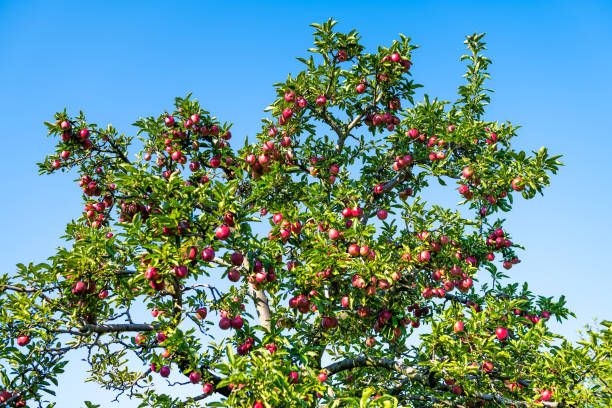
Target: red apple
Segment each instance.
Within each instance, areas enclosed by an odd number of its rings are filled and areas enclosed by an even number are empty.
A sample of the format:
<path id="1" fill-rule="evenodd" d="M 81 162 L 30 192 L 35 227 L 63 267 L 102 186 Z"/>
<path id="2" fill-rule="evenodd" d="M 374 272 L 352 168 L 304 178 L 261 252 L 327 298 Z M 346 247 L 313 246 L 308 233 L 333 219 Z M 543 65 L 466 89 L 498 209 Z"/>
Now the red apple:
<path id="1" fill-rule="evenodd" d="M 148 267 L 146 271 L 145 272 L 145 278 L 148 280 L 153 281 L 158 279 L 159 277 L 159 275 L 156 268 L 152 267 Z"/>
<path id="2" fill-rule="evenodd" d="M 232 319 L 231 320 L 231 327 L 236 330 L 238 330 L 242 328 L 244 324 L 244 323 L 243 319 L 239 316 L 237 316 Z"/>
<path id="3" fill-rule="evenodd" d="M 507 328 L 499 327 L 495 330 L 495 333 L 497 337 L 499 340 L 503 340 L 507 338 L 508 334 Z"/>
<path id="4" fill-rule="evenodd" d="M 241 276 L 239 271 L 235 269 L 231 269 L 228 273 L 228 279 L 233 282 L 237 282 L 239 280 Z"/>
<path id="5" fill-rule="evenodd" d="M 485 361 L 482 365 L 481 367 L 484 372 L 488 372 L 487 373 L 492 371 L 494 367 L 492 363 L 488 361 Z"/>
<path id="6" fill-rule="evenodd" d="M 244 255 L 238 252 L 234 252 L 230 257 L 230 259 L 231 263 L 237 266 L 243 265 L 242 264 L 244 260 Z"/>
<path id="7" fill-rule="evenodd" d="M 229 318 L 225 317 L 223 317 L 219 322 L 219 326 L 222 330 L 226 330 L 230 328 L 231 326 L 231 321 Z"/>
<path id="8" fill-rule="evenodd" d="M 24 346 L 30 343 L 30 337 L 26 335 L 21 335 L 17 337 L 17 344 L 20 346 Z"/>
<path id="9" fill-rule="evenodd" d="M 203 307 L 198 309 L 197 309 L 196 313 L 196 317 L 199 319 L 205 319 L 207 315 L 207 309 Z"/>
<path id="10" fill-rule="evenodd" d="M 330 228 L 332 229 L 329 229 L 328 234 L 330 240 L 337 240 L 340 236 L 340 235 L 339 231 L 334 228 Z"/>
<path id="11" fill-rule="evenodd" d="M 358 245 L 354 244 L 353 244 L 349 246 L 348 251 L 349 254 L 354 257 L 359 256 L 360 252 L 360 248 Z"/>
<path id="12" fill-rule="evenodd" d="M 464 323 L 461 321 L 456 321 L 454 325 L 454 332 L 457 333 L 462 332 L 464 329 Z"/>
<path id="13" fill-rule="evenodd" d="M 347 307 L 349 306 L 349 296 L 346 296 L 346 295 L 341 298 L 341 305 L 346 308 Z"/>
<path id="14" fill-rule="evenodd" d="M 522 191 L 524 188 L 524 181 L 522 178 L 518 177 L 516 178 L 514 178 L 511 182 L 512 189 L 516 191 Z"/>
<path id="15" fill-rule="evenodd" d="M 216 228 L 215 233 L 216 237 L 221 240 L 225 240 L 229 237 L 230 233 L 229 227 L 225 225 L 220 225 Z"/>
<path id="16" fill-rule="evenodd" d="M 179 278 L 182 279 L 187 277 L 189 273 L 189 271 L 187 267 L 183 265 L 182 265 L 174 267 L 174 271 L 175 275 Z"/>
<path id="17" fill-rule="evenodd" d="M 541 401 L 545 401 L 549 400 L 552 396 L 552 391 L 551 391 L 547 389 L 543 389 L 545 390 L 541 390 L 540 396 L 541 395 L 540 399 Z"/>
<path id="18" fill-rule="evenodd" d="M 163 377 L 168 377 L 170 373 L 170 368 L 167 366 L 162 366 L 160 370 L 160 375 Z"/>

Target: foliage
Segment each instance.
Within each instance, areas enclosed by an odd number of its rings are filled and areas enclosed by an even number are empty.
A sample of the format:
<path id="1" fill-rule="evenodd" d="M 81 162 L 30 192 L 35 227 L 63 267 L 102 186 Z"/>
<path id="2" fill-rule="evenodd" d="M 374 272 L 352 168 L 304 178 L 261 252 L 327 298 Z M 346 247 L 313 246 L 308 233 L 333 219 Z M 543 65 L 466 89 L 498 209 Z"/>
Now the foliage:
<path id="1" fill-rule="evenodd" d="M 530 199 L 541 193 L 561 164 L 545 147 L 529 154 L 511 149 L 517 126 L 483 119 L 491 90 L 485 89 L 489 65 L 482 34 L 467 36 L 466 83 L 459 87 L 459 99 L 452 103 L 425 96 L 420 103 L 413 99 L 419 86 L 410 75 L 414 46 L 406 36 L 372 53 L 366 53 L 356 32 L 337 33 L 332 21 L 313 25 L 315 41 L 301 73 L 275 85 L 277 93 L 255 141 L 237 149 L 230 147 L 231 125 L 212 116 L 190 97 L 177 98 L 173 110 L 136 121 L 137 139 L 87 121 L 83 112 L 73 118 L 65 110 L 46 123 L 51 137 L 59 137 L 56 150 L 40 164 L 40 172 L 77 171 L 84 202 L 83 215 L 66 226 L 66 245 L 42 264 L 19 265 L 15 274 L 0 276 L 0 379 L 5 390 L 0 396 L 0 406 L 24 406 L 25 401 L 53 407 L 47 400 L 72 351 L 84 348 L 90 368 L 88 379 L 118 394 L 142 399 L 141 407 L 317 407 L 494 407 L 610 407 L 612 323 L 588 331 L 586 339 L 573 345 L 549 330 L 547 320 L 572 317 L 563 300 L 537 296 L 525 286 L 509 283 L 507 272 L 518 261 L 519 246 L 501 217 L 519 197 Z M 433 184 L 460 196 L 459 208 L 447 208 L 425 200 Z M 195 382 L 204 389 L 187 400 L 161 392 L 155 387 L 170 371 L 171 385 L 193 392 Z"/>

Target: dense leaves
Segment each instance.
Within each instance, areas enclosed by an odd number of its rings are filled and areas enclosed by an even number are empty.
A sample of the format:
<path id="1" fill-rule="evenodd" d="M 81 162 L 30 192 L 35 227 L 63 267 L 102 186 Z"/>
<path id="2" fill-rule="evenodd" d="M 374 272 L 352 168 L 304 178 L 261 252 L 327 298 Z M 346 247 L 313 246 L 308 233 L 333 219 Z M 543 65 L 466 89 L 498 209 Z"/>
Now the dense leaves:
<path id="1" fill-rule="evenodd" d="M 83 193 L 83 213 L 65 229 L 67 245 L 41 265 L 18 265 L 16 273 L 0 277 L 0 316 L 1 406 L 54 405 L 47 402 L 72 350 L 85 349 L 90 369 L 87 379 L 122 396 L 141 399 L 143 407 L 216 406 L 239 407 L 490 407 L 494 406 L 601 407 L 610 406 L 612 332 L 608 321 L 574 345 L 548 330 L 549 318 L 561 321 L 571 315 L 563 299 L 538 296 L 508 279 L 507 270 L 520 261 L 520 246 L 502 218 L 518 198 L 530 199 L 541 192 L 562 163 L 543 148 L 529 154 L 511 149 L 517 126 L 484 120 L 490 92 L 485 86 L 488 65 L 482 33 L 467 37 L 467 73 L 455 104 L 426 96 L 418 103 L 414 99 L 418 84 L 411 78 L 412 52 L 417 48 L 405 37 L 367 54 L 356 32 L 336 33 L 333 21 L 312 25 L 316 35 L 310 58 L 300 59 L 305 70 L 275 86 L 277 93 L 254 143 L 234 147 L 230 124 L 214 117 L 189 96 L 176 99 L 173 110 L 135 121 L 136 139 L 89 122 L 82 112 L 74 118 L 63 110 L 47 125 L 50 136 L 58 139 L 56 151 L 39 164 L 41 173 L 71 171 Z M 426 198 L 445 194 L 461 202 L 449 209 Z M 168 383 L 186 390 L 170 396 L 155 387 L 168 376 Z"/>

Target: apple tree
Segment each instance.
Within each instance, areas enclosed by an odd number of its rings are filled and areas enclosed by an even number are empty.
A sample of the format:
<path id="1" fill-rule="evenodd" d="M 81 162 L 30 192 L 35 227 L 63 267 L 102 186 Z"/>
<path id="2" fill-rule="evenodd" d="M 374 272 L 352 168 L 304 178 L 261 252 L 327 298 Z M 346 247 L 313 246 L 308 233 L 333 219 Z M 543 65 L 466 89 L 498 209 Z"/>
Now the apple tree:
<path id="1" fill-rule="evenodd" d="M 58 112 L 46 125 L 57 147 L 39 166 L 42 174 L 74 173 L 83 199 L 83 210 L 64 230 L 67 244 L 41 264 L 18 264 L 15 272 L 0 276 L 0 407 L 51 406 L 60 376 L 73 353 L 80 350 L 90 368 L 83 376 L 120 397 L 140 399 L 142 407 L 542 407 L 607 407 L 612 405 L 611 322 L 587 331 L 583 341 L 573 344 L 549 330 L 549 319 L 563 320 L 572 315 L 562 298 L 539 296 L 509 279 L 512 267 L 519 262 L 522 248 L 503 218 L 517 199 L 531 199 L 541 192 L 562 163 L 544 148 L 528 153 L 511 148 L 518 128 L 510 123 L 484 120 L 491 91 L 486 88 L 489 64 L 482 33 L 466 37 L 465 78 L 453 103 L 427 96 L 414 100 L 419 85 L 410 75 L 415 46 L 405 37 L 367 53 L 357 32 L 337 33 L 331 20 L 314 27 L 314 43 L 300 73 L 274 85 L 277 94 L 254 140 L 234 140 L 230 123 L 212 116 L 193 97 L 177 98 L 173 107 L 159 115 L 137 119 L 133 137 L 88 121 L 83 113 Z"/>

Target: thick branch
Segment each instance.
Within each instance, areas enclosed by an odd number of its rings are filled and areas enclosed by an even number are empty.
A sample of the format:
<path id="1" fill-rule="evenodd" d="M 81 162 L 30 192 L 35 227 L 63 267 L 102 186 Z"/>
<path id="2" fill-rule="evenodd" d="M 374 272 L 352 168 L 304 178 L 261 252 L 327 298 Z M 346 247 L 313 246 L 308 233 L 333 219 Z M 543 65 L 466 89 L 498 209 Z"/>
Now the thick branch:
<path id="1" fill-rule="evenodd" d="M 383 92 L 380 92 L 370 107 L 360 114 L 353 119 L 349 124 L 347 128 L 347 133 L 356 126 L 363 117 L 367 114 L 369 110 L 374 108 L 381 100 L 383 96 Z"/>
<path id="2" fill-rule="evenodd" d="M 261 326 L 265 328 L 269 331 L 271 330 L 271 313 L 267 297 L 263 291 L 264 290 L 251 289 L 250 294 L 255 306 Z M 216 257 L 213 260 L 213 262 L 223 266 L 232 267 L 233 265 L 220 258 Z M 249 271 L 248 259 L 245 257 L 241 268 L 245 271 Z"/>
<path id="3" fill-rule="evenodd" d="M 101 324 L 103 325 L 86 325 L 79 329 L 82 330 L 86 330 L 93 333 L 110 333 L 115 332 L 148 331 L 152 331 L 156 330 L 156 326 L 149 324 L 119 324 L 107 325 Z"/>
<path id="4" fill-rule="evenodd" d="M 428 377 L 420 371 L 414 368 L 391 359 L 362 356 L 357 357 L 343 360 L 329 365 L 325 369 L 329 374 L 333 374 L 347 370 L 360 367 L 371 367 L 384 368 L 388 370 L 397 372 L 407 377 L 406 379 L 402 381 L 402 385 L 406 385 L 411 381 L 416 381 L 428 387 L 442 391 L 450 392 L 450 386 L 439 384 L 430 384 Z M 479 393 L 477 392 L 469 395 L 483 400 L 496 402 L 508 405 L 524 408 L 531 406 L 529 403 L 514 400 L 504 397 L 497 393 Z M 561 408 L 565 404 L 558 402 L 540 402 L 544 407 L 553 408 Z M 391 394 L 398 394 L 403 390 L 400 388 L 395 388 Z M 458 405 L 449 405 L 453 407 Z M 431 397 L 427 400 L 431 401 Z"/>
<path id="5" fill-rule="evenodd" d="M 263 291 L 261 290 L 252 289 L 251 294 L 255 304 L 256 309 L 259 319 L 261 325 L 269 331 L 271 331 L 271 313 L 267 297 Z"/>
<path id="6" fill-rule="evenodd" d="M 338 135 L 339 139 L 339 146 L 341 142 L 343 145 L 345 138 L 346 140 L 347 135 L 340 127 L 336 122 L 329 114 L 326 110 L 321 111 L 321 115 L 323 119 L 335 132 Z"/>
<path id="7" fill-rule="evenodd" d="M 348 359 L 337 362 L 325 367 L 325 370 L 332 374 L 359 367 L 379 367 L 398 372 L 410 378 L 415 379 L 422 380 L 426 379 L 423 373 L 414 368 L 405 365 L 391 359 L 364 356 L 366 355 Z"/>
<path id="8" fill-rule="evenodd" d="M 79 336 L 88 336 L 94 333 L 104 334 L 107 333 L 132 332 L 154 331 L 157 328 L 153 325 L 147 324 L 108 324 L 96 325 L 88 324 L 78 328 L 78 331 L 67 329 L 48 329 L 48 331 L 55 333 L 64 333 Z"/>

